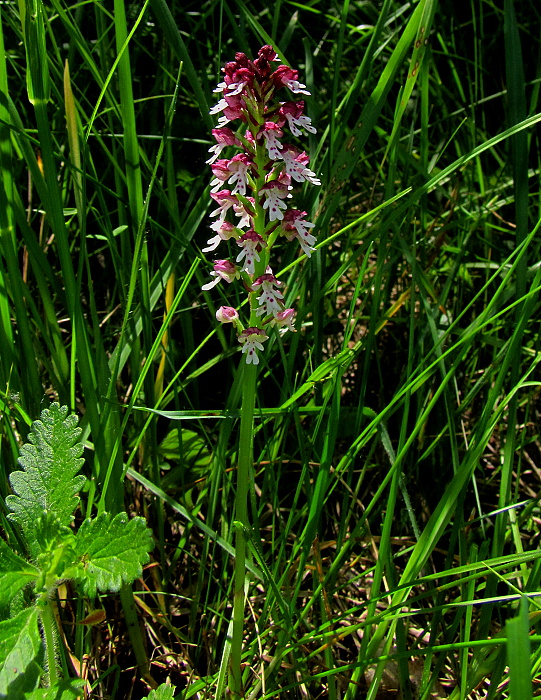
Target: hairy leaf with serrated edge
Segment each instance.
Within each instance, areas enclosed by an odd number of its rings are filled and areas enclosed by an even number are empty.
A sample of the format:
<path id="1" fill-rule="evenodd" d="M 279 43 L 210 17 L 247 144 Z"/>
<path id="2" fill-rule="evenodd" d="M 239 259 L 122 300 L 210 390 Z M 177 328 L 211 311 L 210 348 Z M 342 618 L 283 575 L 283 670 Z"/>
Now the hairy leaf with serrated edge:
<path id="1" fill-rule="evenodd" d="M 124 512 L 113 517 L 107 513 L 103 513 L 93 520 L 84 520 L 76 536 L 75 553 L 81 562 L 73 576 L 70 570 L 69 575 L 82 584 L 86 594 L 90 597 L 96 596 L 96 590 L 107 591 L 118 591 L 123 584 L 132 582 L 142 574 L 142 565 L 149 560 L 148 552 L 153 548 L 152 535 L 143 518 L 137 517 L 130 520 Z"/>
<path id="2" fill-rule="evenodd" d="M 52 687 L 43 689 L 41 688 L 25 694 L 25 700 L 72 700 L 83 697 L 83 689 L 85 684 L 85 680 L 78 680 L 71 679 L 69 680 L 63 680 L 56 684 Z"/>
<path id="3" fill-rule="evenodd" d="M 173 700 L 174 696 L 174 688 L 171 686 L 166 684 L 162 684 L 157 688 L 151 691 L 145 700 Z"/>
<path id="4" fill-rule="evenodd" d="M 8 605 L 13 598 L 28 582 L 37 578 L 39 572 L 36 568 L 14 553 L 8 545 L 4 541 L 0 539 L 0 606 Z"/>
<path id="5" fill-rule="evenodd" d="M 42 411 L 41 420 L 36 420 L 32 425 L 29 442 L 22 446 L 19 462 L 24 471 L 14 471 L 9 478 L 14 494 L 7 497 L 6 504 L 12 512 L 8 518 L 19 524 L 29 543 L 33 541 L 36 521 L 45 511 L 54 515 L 62 525 L 68 525 L 72 515 L 78 504 L 78 500 L 75 495 L 81 488 L 84 482 L 84 476 L 75 477 L 83 462 L 80 456 L 84 447 L 78 442 L 81 431 L 77 426 L 77 417 L 73 415 L 67 416 L 68 407 L 60 407 L 58 403 L 53 403 L 50 408 Z"/>
<path id="6" fill-rule="evenodd" d="M 0 622 L 0 697 L 13 697 L 14 686 L 22 683 L 25 671 L 29 668 L 40 651 L 41 641 L 37 620 L 38 614 L 36 608 L 27 608 L 11 619 Z"/>

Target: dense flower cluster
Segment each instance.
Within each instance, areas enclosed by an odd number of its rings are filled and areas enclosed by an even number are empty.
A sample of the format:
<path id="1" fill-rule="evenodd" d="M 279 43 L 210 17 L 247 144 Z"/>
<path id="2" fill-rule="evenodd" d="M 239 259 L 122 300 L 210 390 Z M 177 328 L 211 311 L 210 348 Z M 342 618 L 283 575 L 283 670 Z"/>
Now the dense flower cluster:
<path id="1" fill-rule="evenodd" d="M 281 64 L 273 71 L 271 63 L 280 62 L 272 46 L 263 46 L 254 62 L 241 52 L 223 68 L 224 79 L 215 90 L 222 97 L 209 113 L 219 114 L 218 127 L 211 131 L 217 143 L 209 149 L 211 156 L 207 162 L 212 169 L 211 196 L 217 207 L 210 215 L 214 220 L 210 227 L 215 235 L 208 240 L 203 252 L 212 252 L 224 241 L 234 241 L 239 249 L 234 262 L 224 259 L 215 259 L 210 282 L 202 287 L 207 291 L 221 282 L 232 283 L 236 278 L 242 281 L 249 295 L 250 315 L 248 326 L 244 327 L 236 310 L 226 306 L 219 307 L 216 317 L 222 323 L 234 323 L 247 364 L 260 362 L 256 351 L 264 350 L 262 343 L 268 338 L 266 330 L 274 324 L 281 332 L 294 331 L 294 310 L 285 307 L 282 286 L 270 266 L 272 246 L 280 234 L 290 241 L 297 241 L 308 258 L 314 250 L 315 237 L 309 232 L 315 225 L 305 220 L 308 212 L 288 208 L 287 200 L 291 198 L 292 182 L 320 185 L 320 181 L 310 168 L 308 155 L 294 145 L 282 142 L 285 126 L 295 138 L 306 132 L 316 132 L 304 110 L 304 100 L 280 101 L 276 94 L 285 87 L 293 94 L 310 94 L 298 79 L 298 71 Z M 239 151 L 230 158 L 222 158 L 222 152 L 229 148 Z M 236 133 L 226 125 L 240 119 L 241 125 Z"/>

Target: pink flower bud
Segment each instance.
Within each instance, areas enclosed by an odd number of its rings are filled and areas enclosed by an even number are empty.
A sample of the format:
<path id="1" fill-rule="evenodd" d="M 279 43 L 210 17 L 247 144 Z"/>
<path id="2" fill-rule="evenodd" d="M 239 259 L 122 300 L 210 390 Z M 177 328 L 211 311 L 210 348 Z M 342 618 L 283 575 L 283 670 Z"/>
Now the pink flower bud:
<path id="1" fill-rule="evenodd" d="M 276 62 L 280 60 L 272 46 L 266 45 L 261 48 L 258 53 L 258 57 L 254 62 L 254 67 L 256 68 L 260 82 L 267 81 L 271 71 L 270 62 Z"/>
<path id="2" fill-rule="evenodd" d="M 220 306 L 216 313 L 216 319 L 221 323 L 233 323 L 239 320 L 239 315 L 236 309 L 232 307 L 226 306 Z"/>

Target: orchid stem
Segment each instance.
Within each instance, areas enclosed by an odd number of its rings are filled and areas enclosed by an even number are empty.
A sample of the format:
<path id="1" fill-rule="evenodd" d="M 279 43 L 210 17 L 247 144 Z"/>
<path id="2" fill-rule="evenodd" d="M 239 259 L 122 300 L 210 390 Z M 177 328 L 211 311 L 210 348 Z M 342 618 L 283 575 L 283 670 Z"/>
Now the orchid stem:
<path id="1" fill-rule="evenodd" d="M 241 664 L 244 628 L 246 567 L 246 542 L 245 529 L 250 527 L 248 515 L 248 502 L 249 482 L 252 477 L 253 461 L 253 436 L 257 365 L 253 364 L 247 364 L 241 359 L 240 367 L 244 374 L 241 413 L 239 449 L 237 475 L 237 486 L 235 502 L 235 562 L 234 583 L 233 622 L 230 661 L 229 686 L 233 700 L 237 700 L 244 697 L 242 689 L 242 668 Z"/>

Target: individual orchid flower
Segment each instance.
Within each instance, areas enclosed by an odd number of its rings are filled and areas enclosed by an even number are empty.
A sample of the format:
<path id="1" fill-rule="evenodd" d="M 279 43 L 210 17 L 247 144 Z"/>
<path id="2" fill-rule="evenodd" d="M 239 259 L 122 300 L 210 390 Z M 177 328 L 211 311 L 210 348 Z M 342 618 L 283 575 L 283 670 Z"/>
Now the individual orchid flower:
<path id="1" fill-rule="evenodd" d="M 230 190 L 225 189 L 210 193 L 211 198 L 215 200 L 219 205 L 218 209 L 215 210 L 210 213 L 211 217 L 219 216 L 219 220 L 225 220 L 225 218 L 229 209 L 238 203 L 237 197 L 231 194 Z"/>
<path id="2" fill-rule="evenodd" d="M 252 157 L 243 153 L 234 156 L 228 163 L 228 168 L 230 175 L 228 179 L 228 184 L 236 183 L 234 189 L 232 190 L 232 194 L 238 193 L 242 195 L 246 195 L 247 180 L 248 172 L 252 164 Z"/>
<path id="3" fill-rule="evenodd" d="M 220 191 L 220 187 L 228 180 L 231 175 L 228 167 L 230 161 L 226 159 L 219 159 L 212 164 L 211 166 L 214 178 L 211 182 L 211 194 Z"/>
<path id="4" fill-rule="evenodd" d="M 286 172 L 291 178 L 297 182 L 309 181 L 312 184 L 320 186 L 321 182 L 317 177 L 315 173 L 307 167 L 309 159 L 305 152 L 301 152 L 292 145 L 284 145 L 280 155 L 284 162 Z"/>
<path id="5" fill-rule="evenodd" d="M 232 74 L 232 76 L 226 76 L 227 95 L 230 96 L 241 94 L 245 87 L 253 85 L 253 75 L 249 69 L 241 67 Z"/>
<path id="6" fill-rule="evenodd" d="M 286 102 L 282 104 L 279 110 L 279 114 L 283 119 L 284 124 L 287 121 L 290 131 L 294 136 L 299 137 L 302 135 L 302 129 L 314 134 L 316 133 L 316 129 L 311 125 L 311 121 L 308 116 L 303 114 L 305 101 L 301 100 L 296 102 Z"/>
<path id="7" fill-rule="evenodd" d="M 265 122 L 263 130 L 259 133 L 264 137 L 269 159 L 276 160 L 281 158 L 280 150 L 284 147 L 277 139 L 283 136 L 283 131 L 273 122 Z"/>
<path id="8" fill-rule="evenodd" d="M 281 334 L 285 333 L 287 331 L 295 332 L 294 323 L 295 316 L 295 312 L 293 308 L 286 308 L 276 314 L 274 318 L 274 324 L 278 327 Z"/>
<path id="9" fill-rule="evenodd" d="M 238 267 L 233 264 L 228 260 L 216 260 L 214 263 L 214 268 L 210 275 L 215 278 L 210 282 L 202 286 L 203 290 L 208 291 L 217 285 L 221 280 L 225 280 L 227 283 L 231 283 L 235 279 L 240 277 L 240 272 Z"/>
<path id="10" fill-rule="evenodd" d="M 232 131 L 227 127 L 221 127 L 223 128 L 213 129 L 212 133 L 215 138 L 217 143 L 209 149 L 209 152 L 213 154 L 206 162 L 208 164 L 214 163 L 219 157 L 222 151 L 228 146 L 232 146 L 234 145 L 239 146 L 242 144 Z"/>
<path id="11" fill-rule="evenodd" d="M 216 249 L 221 242 L 233 238 L 237 238 L 240 233 L 234 225 L 221 219 L 219 219 L 211 225 L 210 228 L 218 233 L 217 235 L 207 241 L 207 247 L 203 248 L 201 252 L 210 252 Z"/>
<path id="12" fill-rule="evenodd" d="M 261 261 L 259 254 L 264 246 L 266 246 L 265 242 L 261 236 L 252 229 L 238 239 L 237 244 L 242 248 L 236 259 L 237 262 L 244 260 L 244 268 L 248 274 L 253 275 L 255 272 L 255 263 Z"/>
<path id="13" fill-rule="evenodd" d="M 269 218 L 271 222 L 277 220 L 277 219 L 282 220 L 284 215 L 282 210 L 287 209 L 287 204 L 283 201 L 288 195 L 288 187 L 277 180 L 272 180 L 259 189 L 266 197 L 263 208 L 269 210 Z"/>
<path id="14" fill-rule="evenodd" d="M 237 95 L 226 95 L 210 110 L 210 114 L 217 114 L 222 111 L 225 115 L 219 118 L 219 126 L 222 128 L 228 123 L 238 118 L 244 121 L 247 119 L 244 113 L 246 106 L 245 101 Z"/>
<path id="15" fill-rule="evenodd" d="M 237 203 L 234 207 L 234 212 L 240 218 L 236 225 L 240 229 L 252 226 L 255 208 L 255 199 L 252 197 L 246 197 L 243 202 Z"/>
<path id="16" fill-rule="evenodd" d="M 286 66 L 279 66 L 272 77 L 274 85 L 278 88 L 284 86 L 288 87 L 293 93 L 297 94 L 301 93 L 307 95 L 312 94 L 304 88 L 307 86 L 298 81 L 298 71 L 297 71 Z"/>
<path id="17" fill-rule="evenodd" d="M 284 218 L 281 225 L 282 229 L 288 240 L 293 240 L 298 239 L 304 253 L 309 257 L 315 250 L 313 246 L 316 240 L 314 236 L 308 231 L 316 225 L 303 219 L 308 213 L 307 212 L 295 209 L 289 209 L 284 214 Z"/>
<path id="18" fill-rule="evenodd" d="M 283 294 L 276 288 L 282 283 L 270 272 L 259 277 L 252 285 L 253 288 L 261 287 L 262 293 L 257 299 L 260 306 L 256 313 L 257 316 L 266 316 L 271 315 L 275 317 L 283 308 Z"/>
<path id="19" fill-rule="evenodd" d="M 247 364 L 259 364 L 259 358 L 256 350 L 264 351 L 263 342 L 268 339 L 265 331 L 257 327 L 249 327 L 242 331 L 239 337 L 239 341 L 242 346 L 242 353 L 246 354 L 246 360 Z"/>

